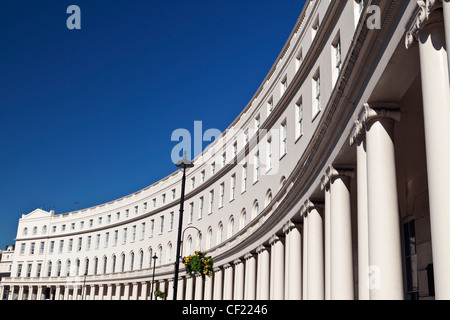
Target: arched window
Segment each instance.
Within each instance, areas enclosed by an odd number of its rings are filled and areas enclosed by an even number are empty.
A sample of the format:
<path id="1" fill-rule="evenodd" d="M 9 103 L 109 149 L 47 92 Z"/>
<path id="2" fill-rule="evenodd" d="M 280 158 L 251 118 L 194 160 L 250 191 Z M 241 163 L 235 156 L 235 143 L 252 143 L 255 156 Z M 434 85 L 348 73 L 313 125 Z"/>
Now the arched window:
<path id="1" fill-rule="evenodd" d="M 149 268 L 153 267 L 153 261 L 152 259 L 153 255 L 153 251 L 151 247 L 147 250 L 149 250 Z"/>
<path id="2" fill-rule="evenodd" d="M 116 256 L 114 255 L 113 254 L 112 261 L 112 273 L 115 273 L 116 260 Z"/>
<path id="3" fill-rule="evenodd" d="M 48 268 L 47 277 L 51 277 L 52 269 L 52 263 L 50 260 L 48 263 Z"/>
<path id="4" fill-rule="evenodd" d="M 86 259 L 85 262 L 85 271 L 84 275 L 85 274 L 87 275 L 89 271 L 89 259 Z"/>
<path id="5" fill-rule="evenodd" d="M 170 263 L 171 263 L 172 259 L 172 244 L 169 242 L 167 250 L 167 262 Z"/>
<path id="6" fill-rule="evenodd" d="M 80 261 L 78 258 L 76 261 L 76 276 L 77 276 L 81 275 L 79 274 L 80 270 Z"/>
<path id="7" fill-rule="evenodd" d="M 196 244 L 196 250 L 201 251 L 202 245 L 201 247 L 202 239 L 202 235 L 199 231 L 199 233 L 197 233 Z"/>
<path id="8" fill-rule="evenodd" d="M 37 235 L 37 228 L 36 225 L 33 229 L 33 233 L 31 234 L 36 235 Z"/>
<path id="9" fill-rule="evenodd" d="M 232 237 L 234 234 L 234 218 L 232 215 L 229 220 L 228 235 L 230 237 Z"/>
<path id="10" fill-rule="evenodd" d="M 266 192 L 265 207 L 267 207 L 269 205 L 272 200 L 272 193 L 270 189 Z"/>
<path id="11" fill-rule="evenodd" d="M 219 245 L 220 244 L 223 242 L 223 225 L 221 221 L 218 228 L 218 236 L 217 234 L 218 238 L 217 240 Z"/>
<path id="12" fill-rule="evenodd" d="M 103 259 L 103 274 L 106 274 L 107 272 L 107 259 L 106 255 Z"/>
<path id="13" fill-rule="evenodd" d="M 286 179 L 285 176 L 282 176 L 280 180 L 279 189 L 281 189 L 284 185 L 286 183 Z"/>
<path id="14" fill-rule="evenodd" d="M 22 235 L 25 236 L 29 235 L 28 234 L 28 228 L 25 227 L 23 230 L 23 231 Z"/>
<path id="15" fill-rule="evenodd" d="M 70 276 L 71 261 L 69 260 L 67 260 L 66 267 L 66 276 Z"/>
<path id="16" fill-rule="evenodd" d="M 99 258 L 95 257 L 94 262 L 94 275 L 97 275 L 98 271 L 98 259 Z"/>
<path id="17" fill-rule="evenodd" d="M 133 271 L 134 267 L 134 252 L 131 252 L 130 257 L 131 261 L 130 262 L 130 271 Z"/>
<path id="18" fill-rule="evenodd" d="M 140 256 L 139 265 L 139 269 L 143 269 L 144 253 L 142 249 L 141 249 L 139 254 Z"/>
<path id="19" fill-rule="evenodd" d="M 60 277 L 61 275 L 61 268 L 62 264 L 60 260 L 57 262 L 57 276 Z"/>
<path id="20" fill-rule="evenodd" d="M 192 238 L 190 235 L 187 240 L 187 244 L 185 250 L 185 256 L 187 256 L 191 254 L 192 252 Z"/>
<path id="21" fill-rule="evenodd" d="M 122 259 L 121 264 L 121 272 L 124 272 L 125 270 L 125 254 L 122 254 L 121 257 L 121 261 Z"/>
<path id="22" fill-rule="evenodd" d="M 45 224 L 42 228 L 42 234 L 46 234 L 47 232 L 47 227 Z"/>
<path id="23" fill-rule="evenodd" d="M 245 227 L 247 223 L 246 211 L 244 208 L 241 212 L 241 220 L 240 218 L 241 224 L 241 229 L 245 228 Z"/>
<path id="24" fill-rule="evenodd" d="M 252 219 L 255 218 L 259 215 L 259 205 L 257 200 L 255 200 L 253 206 L 252 215 Z"/>
<path id="25" fill-rule="evenodd" d="M 160 245 L 158 249 L 159 255 L 158 259 L 159 261 L 159 266 L 163 265 L 162 264 L 163 256 L 162 252 L 163 253 L 162 245 L 161 247 Z"/>
<path id="26" fill-rule="evenodd" d="M 212 229 L 213 228 L 209 227 L 207 233 L 207 249 L 211 249 L 212 247 Z"/>

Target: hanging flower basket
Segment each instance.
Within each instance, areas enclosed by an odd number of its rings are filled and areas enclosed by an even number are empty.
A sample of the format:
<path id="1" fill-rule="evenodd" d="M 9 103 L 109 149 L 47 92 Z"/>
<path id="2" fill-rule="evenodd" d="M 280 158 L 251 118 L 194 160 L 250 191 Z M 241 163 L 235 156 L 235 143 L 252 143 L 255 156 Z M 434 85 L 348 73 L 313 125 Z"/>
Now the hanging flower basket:
<path id="1" fill-rule="evenodd" d="M 154 293 L 154 294 L 156 298 L 157 300 L 157 298 L 161 298 L 163 301 L 164 297 L 164 292 L 160 291 L 161 290 L 156 290 Z"/>
<path id="2" fill-rule="evenodd" d="M 211 257 L 207 257 L 200 251 L 196 251 L 194 255 L 183 258 L 183 262 L 185 266 L 186 272 L 187 273 L 192 276 L 198 275 L 205 276 L 213 276 L 213 260 Z"/>

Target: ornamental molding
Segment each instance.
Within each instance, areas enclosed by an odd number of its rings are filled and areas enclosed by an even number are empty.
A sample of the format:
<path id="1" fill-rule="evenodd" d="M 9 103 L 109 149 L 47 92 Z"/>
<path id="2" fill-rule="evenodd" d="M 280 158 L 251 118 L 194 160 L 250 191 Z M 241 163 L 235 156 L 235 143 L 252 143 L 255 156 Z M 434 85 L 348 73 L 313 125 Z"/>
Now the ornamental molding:
<path id="1" fill-rule="evenodd" d="M 419 38 L 420 31 L 426 24 L 431 23 L 433 19 L 430 18 L 433 12 L 438 9 L 442 8 L 443 4 L 442 0 L 421 0 L 417 2 L 418 7 L 415 11 L 410 21 L 410 27 L 409 27 L 405 37 L 405 45 L 407 49 L 411 48 Z"/>
<path id="2" fill-rule="evenodd" d="M 308 213 L 312 210 L 316 210 L 320 211 L 324 209 L 324 202 L 314 201 L 308 200 L 305 201 L 300 210 L 300 215 L 304 217 L 308 215 Z"/>
<path id="3" fill-rule="evenodd" d="M 400 109 L 397 103 L 386 103 L 372 104 L 364 103 L 364 109 L 362 115 L 359 120 L 366 128 L 369 122 L 374 121 L 381 119 L 389 119 L 395 122 L 400 122 L 401 118 L 401 114 Z"/>
<path id="4" fill-rule="evenodd" d="M 335 167 L 331 164 L 327 169 L 324 175 L 321 180 L 321 189 L 323 190 L 327 188 L 328 189 L 330 185 L 330 184 L 334 179 L 346 177 L 353 178 L 354 176 L 354 169 L 352 168 Z"/>

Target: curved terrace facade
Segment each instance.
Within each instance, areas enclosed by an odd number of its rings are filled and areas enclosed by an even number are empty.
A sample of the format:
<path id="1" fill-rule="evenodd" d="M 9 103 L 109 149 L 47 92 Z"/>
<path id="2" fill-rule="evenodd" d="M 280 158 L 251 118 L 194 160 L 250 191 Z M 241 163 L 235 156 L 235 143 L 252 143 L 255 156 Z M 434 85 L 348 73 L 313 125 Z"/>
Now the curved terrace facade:
<path id="1" fill-rule="evenodd" d="M 428 1 L 420 8 L 415 1 L 347 1 L 309 0 L 306 4 L 285 46 L 253 98 L 227 130 L 193 161 L 194 165 L 186 174 L 182 257 L 201 249 L 214 259 L 214 276 L 204 278 L 187 276 L 182 265 L 178 286 L 178 299 L 232 300 L 300 299 L 450 299 L 450 249 L 446 234 L 450 226 L 448 157 L 450 153 L 450 96 L 446 44 L 450 39 L 450 5 L 444 1 Z M 182 171 L 177 171 L 161 181 L 125 197 L 94 207 L 58 215 L 38 209 L 22 217 L 19 222 L 9 277 L 0 281 L 0 295 L 10 300 L 35 299 L 148 300 L 152 298 L 153 255 L 157 255 L 154 287 L 165 293 L 165 299 L 172 299 Z"/>

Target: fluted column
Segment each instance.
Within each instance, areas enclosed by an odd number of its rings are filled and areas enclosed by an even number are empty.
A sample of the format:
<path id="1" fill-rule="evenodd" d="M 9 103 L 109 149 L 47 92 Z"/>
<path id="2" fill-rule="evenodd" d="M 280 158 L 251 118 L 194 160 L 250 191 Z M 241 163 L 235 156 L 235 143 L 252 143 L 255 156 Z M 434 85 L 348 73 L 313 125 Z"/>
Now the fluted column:
<path id="1" fill-rule="evenodd" d="M 258 269 L 257 274 L 258 278 L 257 287 L 257 300 L 269 300 L 270 296 L 270 254 L 268 247 L 262 245 L 257 248 L 258 258 Z"/>
<path id="2" fill-rule="evenodd" d="M 247 300 L 255 300 L 256 298 L 256 275 L 257 271 L 256 264 L 256 258 L 254 254 L 250 253 L 249 253 L 244 256 L 245 262 L 245 278 L 244 299 Z"/>
<path id="3" fill-rule="evenodd" d="M 366 104 L 363 122 L 364 121 L 366 129 L 367 155 L 368 205 L 369 237 L 369 266 L 371 274 L 370 295 L 372 300 L 386 299 L 390 300 L 403 298 L 402 255 L 401 250 L 400 221 L 398 203 L 394 138 L 394 122 L 400 121 L 400 111 L 382 108 L 372 108 Z"/>
<path id="4" fill-rule="evenodd" d="M 314 203 L 307 199 L 301 210 L 301 215 L 307 217 L 307 297 L 308 300 L 324 300 L 324 260 L 323 225 L 323 220 L 321 212 L 323 209 L 323 205 L 318 203 Z"/>
<path id="5" fill-rule="evenodd" d="M 244 277 L 245 267 L 244 262 L 240 259 L 236 259 L 234 262 L 235 269 L 234 284 L 234 300 L 243 300 L 244 298 Z"/>
<path id="6" fill-rule="evenodd" d="M 368 216 L 367 183 L 367 157 L 366 150 L 365 129 L 363 125 L 360 121 L 356 121 L 350 140 L 350 145 L 356 145 L 357 153 L 357 206 L 358 250 L 358 300 L 370 300 L 369 281 L 369 253 Z"/>
<path id="7" fill-rule="evenodd" d="M 350 180 L 353 175 L 353 170 L 336 168 L 330 166 L 327 170 L 327 176 L 329 180 L 330 196 L 330 237 L 331 291 L 331 300 L 354 300 L 353 260 L 352 241 L 351 208 L 350 187 Z"/>
<path id="8" fill-rule="evenodd" d="M 286 224 L 285 229 L 286 241 L 289 245 L 286 251 L 289 258 L 288 262 L 286 263 L 288 266 L 286 276 L 287 281 L 284 282 L 289 284 L 288 289 L 287 299 L 292 300 L 302 300 L 302 252 L 301 225 L 290 221 Z"/>

